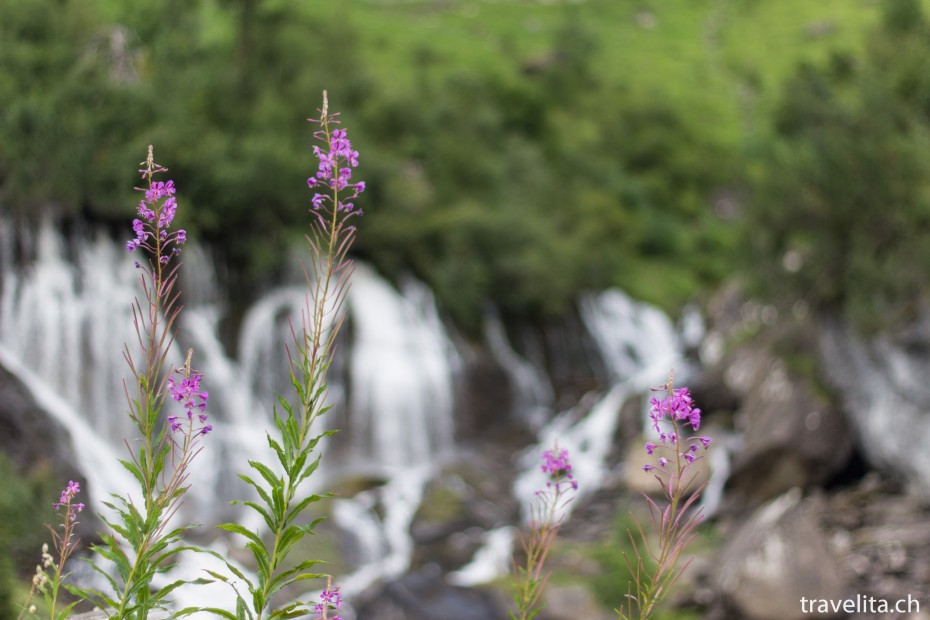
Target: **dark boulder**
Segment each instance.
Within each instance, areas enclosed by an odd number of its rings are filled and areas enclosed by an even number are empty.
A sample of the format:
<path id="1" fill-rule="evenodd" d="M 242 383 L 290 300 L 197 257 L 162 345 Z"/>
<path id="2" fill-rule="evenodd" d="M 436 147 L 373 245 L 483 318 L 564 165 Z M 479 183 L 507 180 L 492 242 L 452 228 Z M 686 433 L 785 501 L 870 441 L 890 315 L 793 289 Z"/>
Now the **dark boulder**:
<path id="1" fill-rule="evenodd" d="M 373 597 L 357 609 L 356 620 L 506 620 L 507 614 L 492 593 L 481 590 L 452 586 L 446 583 L 440 570 L 427 568 L 408 574 L 383 586 Z"/>

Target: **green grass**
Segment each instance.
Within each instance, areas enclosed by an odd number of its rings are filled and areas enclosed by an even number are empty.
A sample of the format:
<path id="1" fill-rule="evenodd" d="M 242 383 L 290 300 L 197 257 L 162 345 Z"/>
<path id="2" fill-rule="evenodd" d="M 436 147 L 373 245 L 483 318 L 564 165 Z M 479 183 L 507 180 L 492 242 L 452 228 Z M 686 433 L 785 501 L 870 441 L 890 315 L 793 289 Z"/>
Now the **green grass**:
<path id="1" fill-rule="evenodd" d="M 880 16 L 879 2 L 864 0 L 782 0 L 773 3 L 748 0 L 592 0 L 578 3 L 560 2 L 450 0 L 440 3 L 429 0 L 398 1 L 371 0 L 340 3 L 315 3 L 306 9 L 316 16 L 337 14 L 359 32 L 359 54 L 386 93 L 414 87 L 420 68 L 428 62 L 438 74 L 498 73 L 503 77 L 545 60 L 555 33 L 569 20 L 575 20 L 597 45 L 600 75 L 612 83 L 681 102 L 706 121 L 718 124 L 721 135 L 738 141 L 753 113 L 767 111 L 778 98 L 780 86 L 799 61 L 819 61 L 837 51 L 854 53 L 863 47 L 864 35 Z"/>

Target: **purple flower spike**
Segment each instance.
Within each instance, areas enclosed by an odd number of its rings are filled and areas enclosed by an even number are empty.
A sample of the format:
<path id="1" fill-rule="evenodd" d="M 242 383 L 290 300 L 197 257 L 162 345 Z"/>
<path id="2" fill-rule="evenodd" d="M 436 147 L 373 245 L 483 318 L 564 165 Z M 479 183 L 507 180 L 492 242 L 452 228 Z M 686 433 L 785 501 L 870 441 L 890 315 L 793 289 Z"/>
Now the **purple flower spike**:
<path id="1" fill-rule="evenodd" d="M 186 243 L 186 232 L 182 230 L 170 234 L 169 228 L 175 217 L 177 207 L 176 190 L 173 181 L 151 181 L 152 174 L 167 171 L 150 161 L 150 166 L 142 171 L 143 177 L 149 179 L 150 185 L 148 189 L 140 189 L 145 195 L 138 208 L 139 219 L 134 219 L 132 225 L 136 238 L 126 242 L 127 250 L 131 252 L 142 246 L 151 252 L 153 264 L 167 265 L 171 256 L 178 253 L 178 246 Z M 166 247 L 173 242 L 175 247 L 171 248 Z"/>
<path id="2" fill-rule="evenodd" d="M 170 396 L 177 402 L 182 403 L 189 421 L 193 422 L 195 412 L 202 427 L 194 430 L 192 425 L 188 425 L 188 433 L 196 432 L 196 434 L 205 435 L 212 430 L 212 425 L 204 425 L 208 417 L 205 412 L 209 396 L 208 392 L 200 390 L 200 385 L 203 375 L 191 370 L 186 366 L 177 370 L 175 374 L 181 376 L 180 381 L 176 381 L 174 376 L 169 377 L 167 383 Z M 178 421 L 178 416 L 172 416 L 168 418 L 172 431 L 178 431 L 182 429 L 182 423 Z"/>
<path id="3" fill-rule="evenodd" d="M 341 593 L 339 591 L 339 586 L 330 586 L 321 593 L 320 601 L 314 606 L 313 610 L 314 616 L 313 620 L 320 620 L 325 617 L 329 620 L 341 620 L 341 616 L 329 616 L 325 613 L 330 610 L 338 610 L 342 608 L 343 602 Z"/>
<path id="4" fill-rule="evenodd" d="M 562 493 L 563 487 L 569 487 L 576 491 L 578 487 L 578 483 L 574 478 L 572 472 L 573 467 L 569 460 L 569 451 L 565 449 L 557 450 L 545 450 L 542 455 L 543 463 L 540 470 L 550 478 L 546 487 L 554 488 L 557 494 Z"/>
<path id="5" fill-rule="evenodd" d="M 361 215 L 361 209 L 355 209 L 351 201 L 365 190 L 365 182 L 349 183 L 353 175 L 353 169 L 359 166 L 359 152 L 353 149 L 345 129 L 335 128 L 327 138 L 325 130 L 318 131 L 313 135 L 326 146 L 313 146 L 313 152 L 318 161 L 317 173 L 307 180 L 308 187 L 315 189 L 325 187 L 329 189 L 329 194 L 315 194 L 311 200 L 312 210 L 317 211 L 323 209 L 327 202 L 337 211 L 343 211 L 349 216 Z M 338 122 L 332 114 L 326 117 L 330 125 Z M 318 121 L 311 119 L 312 122 L 325 123 L 322 119 Z"/>
<path id="6" fill-rule="evenodd" d="M 80 491 L 80 483 L 73 481 L 69 481 L 67 487 L 61 492 L 59 502 L 52 504 L 56 511 L 63 507 L 66 509 L 66 519 L 72 522 L 76 521 L 77 513 L 83 511 L 85 506 L 84 503 L 72 503 L 75 497 Z"/>

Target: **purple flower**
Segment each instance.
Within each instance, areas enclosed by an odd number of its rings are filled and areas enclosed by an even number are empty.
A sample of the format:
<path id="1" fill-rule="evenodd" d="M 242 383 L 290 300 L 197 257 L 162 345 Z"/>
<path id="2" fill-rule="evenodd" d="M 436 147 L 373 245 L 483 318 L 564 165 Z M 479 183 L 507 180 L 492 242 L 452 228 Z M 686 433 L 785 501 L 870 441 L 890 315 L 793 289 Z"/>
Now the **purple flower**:
<path id="1" fill-rule="evenodd" d="M 693 407 L 693 402 L 687 386 L 673 390 L 671 394 L 660 400 L 655 397 L 650 398 L 650 417 L 653 421 L 653 428 L 660 433 L 659 422 L 666 418 L 677 422 L 684 421 L 690 423 L 695 431 L 700 427 L 701 409 Z"/>
<path id="2" fill-rule="evenodd" d="M 67 518 L 71 521 L 75 521 L 77 517 L 77 513 L 83 511 L 85 506 L 84 503 L 71 503 L 80 490 L 80 486 L 78 482 L 73 481 L 69 481 L 68 485 L 61 493 L 59 502 L 52 504 L 56 511 L 64 506 L 67 513 Z"/>
<path id="3" fill-rule="evenodd" d="M 352 169 L 359 166 L 359 153 L 353 149 L 345 129 L 336 128 L 327 138 L 324 131 L 318 131 L 314 134 L 316 138 L 324 143 L 325 147 L 313 146 L 313 152 L 319 162 L 315 176 L 307 179 L 307 183 L 310 188 L 325 186 L 331 190 L 331 195 L 314 194 L 311 202 L 313 210 L 318 211 L 324 207 L 326 199 L 330 201 L 334 209 L 345 212 L 349 216 L 361 215 L 361 209 L 354 209 L 354 203 L 348 202 L 365 190 L 365 182 L 350 183 L 353 173 Z M 329 115 L 328 124 L 338 123 L 334 115 Z M 338 195 L 342 190 L 348 190 L 346 197 Z M 348 200 L 338 200 L 344 197 Z"/>
<path id="4" fill-rule="evenodd" d="M 323 618 L 326 611 L 331 610 L 338 610 L 342 608 L 343 601 L 341 593 L 339 591 L 339 586 L 333 587 L 330 586 L 321 593 L 320 601 L 315 605 L 313 610 L 314 616 L 314 620 L 319 620 Z M 328 620 L 341 620 L 341 616 L 327 616 Z"/>
<path id="5" fill-rule="evenodd" d="M 543 453 L 543 463 L 541 467 L 541 471 L 549 476 L 550 480 L 546 483 L 548 487 L 555 487 L 557 493 L 562 491 L 562 486 L 565 485 L 577 490 L 578 486 L 578 482 L 573 478 L 572 471 L 572 466 L 569 460 L 569 455 L 566 449 L 559 450 L 545 450 Z"/>
<path id="6" fill-rule="evenodd" d="M 200 424 L 205 424 L 207 418 L 205 411 L 209 396 L 208 392 L 200 390 L 200 383 L 202 379 L 202 374 L 190 371 L 187 367 L 178 369 L 175 374 L 181 375 L 180 382 L 176 381 L 174 376 L 170 376 L 167 381 L 169 394 L 177 402 L 183 403 L 188 420 L 192 420 L 196 411 Z M 182 429 L 182 425 L 177 420 L 177 416 L 172 416 L 167 419 L 171 425 L 171 430 L 176 432 Z M 212 425 L 204 425 L 197 432 L 202 435 L 206 435 L 212 429 Z"/>
<path id="7" fill-rule="evenodd" d="M 650 407 L 649 416 L 652 421 L 652 427 L 659 435 L 661 443 L 675 446 L 680 442 L 684 445 L 686 438 L 678 437 L 679 423 L 690 424 L 693 430 L 698 430 L 701 422 L 701 410 L 694 406 L 693 400 L 687 387 L 674 389 L 670 385 L 652 389 L 656 391 L 664 390 L 667 394 L 663 399 L 654 396 L 649 399 Z M 676 448 L 679 459 L 682 455 L 689 465 L 695 461 L 698 441 L 706 449 L 711 440 L 705 437 L 687 439 L 690 445 L 682 452 L 683 446 Z M 647 442 L 645 446 L 647 454 L 652 455 L 657 447 L 654 443 Z M 661 423 L 666 423 L 666 428 L 671 425 L 675 432 L 664 432 Z M 659 466 L 665 469 L 667 462 L 666 458 L 659 458 Z"/>
<path id="8" fill-rule="evenodd" d="M 145 201 L 141 201 L 138 211 L 140 217 L 152 222 L 155 218 L 155 214 L 154 212 Z"/>
<path id="9" fill-rule="evenodd" d="M 178 253 L 178 248 L 167 249 L 165 246 L 173 241 L 176 247 L 186 242 L 186 231 L 180 230 L 171 237 L 168 230 L 175 216 L 177 208 L 176 190 L 173 181 L 151 181 L 152 170 L 144 170 L 142 176 L 150 178 L 150 188 L 140 190 L 145 192 L 145 198 L 139 203 L 138 212 L 140 219 L 133 220 L 133 229 L 137 237 L 127 242 L 127 250 L 131 252 L 143 245 L 148 249 L 160 255 L 152 258 L 165 266 L 169 261 L 171 256 Z M 150 238 L 154 239 L 152 245 L 145 245 L 145 241 Z M 153 172 L 165 172 L 162 167 Z"/>

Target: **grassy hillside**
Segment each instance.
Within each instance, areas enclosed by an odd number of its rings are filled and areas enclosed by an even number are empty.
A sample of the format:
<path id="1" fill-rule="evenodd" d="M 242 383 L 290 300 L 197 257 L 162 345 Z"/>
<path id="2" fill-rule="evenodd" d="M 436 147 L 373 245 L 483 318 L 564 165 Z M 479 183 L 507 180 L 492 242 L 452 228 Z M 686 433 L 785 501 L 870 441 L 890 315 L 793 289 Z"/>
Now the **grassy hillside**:
<path id="1" fill-rule="evenodd" d="M 553 35 L 568 21 L 577 22 L 596 48 L 596 68 L 605 81 L 673 100 L 718 123 L 721 134 L 737 141 L 748 114 L 768 112 L 784 80 L 801 61 L 819 61 L 838 51 L 856 53 L 862 46 L 863 36 L 880 17 L 880 4 L 873 0 L 780 0 L 774 3 L 749 0 L 591 0 L 582 2 L 507 0 L 490 1 L 436 0 L 388 1 L 369 0 L 344 3 L 317 3 L 307 7 L 313 16 L 338 17 L 356 27 L 361 57 L 386 92 L 416 88 L 416 67 L 428 56 L 449 73 L 498 72 L 505 75 L 546 62 Z"/>
<path id="2" fill-rule="evenodd" d="M 326 89 L 353 128 L 371 192 L 366 194 L 366 231 L 357 249 L 388 274 L 409 270 L 429 283 L 458 318 L 472 321 L 489 298 L 511 314 L 560 313 L 582 289 L 617 285 L 671 309 L 727 273 L 735 230 L 710 208 L 715 194 L 735 184 L 752 139 L 767 133 L 783 84 L 801 61 L 821 61 L 837 51 L 856 55 L 880 15 L 878 3 L 853 0 L 699 0 L 551 2 L 426 0 L 293 3 L 282 0 L 155 0 L 141 4 L 98 0 L 55 13 L 52 0 L 0 1 L 0 200 L 29 213 L 51 206 L 93 217 L 124 220 L 134 165 L 153 142 L 195 210 L 186 225 L 194 235 L 222 245 L 232 273 L 244 273 L 243 291 L 260 285 L 283 257 L 285 230 L 298 228 L 306 211 L 306 119 Z"/>

